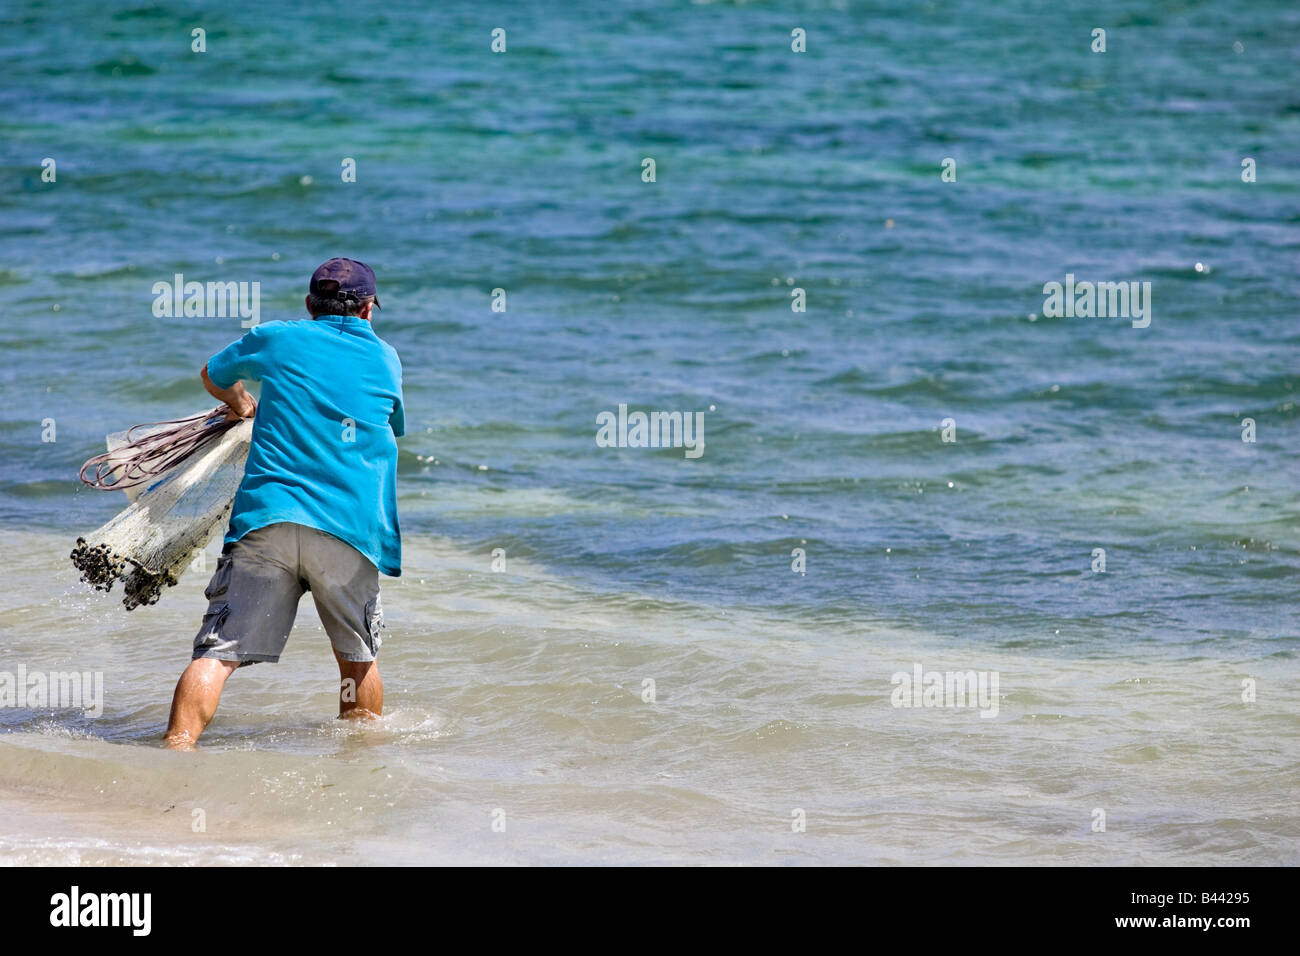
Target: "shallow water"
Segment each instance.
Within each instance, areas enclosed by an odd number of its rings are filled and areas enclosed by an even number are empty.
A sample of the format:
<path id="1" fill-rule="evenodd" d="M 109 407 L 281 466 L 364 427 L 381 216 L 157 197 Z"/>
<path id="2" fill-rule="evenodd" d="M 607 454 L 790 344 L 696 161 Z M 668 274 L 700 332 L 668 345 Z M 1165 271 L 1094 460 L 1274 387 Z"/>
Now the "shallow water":
<path id="1" fill-rule="evenodd" d="M 1300 489 L 1295 466 L 1300 328 L 1300 101 L 1294 82 L 1300 12 L 1290 5 L 995 5 L 652 5 L 388 5 L 362 14 L 345 58 L 320 56 L 333 21 L 310 4 L 231 5 L 195 24 L 190 7 L 28 3 L 0 11 L 0 47 L 16 65 L 1 82 L 0 292 L 0 534 L 10 585 L 0 593 L 0 669 L 103 671 L 104 713 L 0 707 L 0 858 L 12 862 L 449 862 L 1296 863 L 1300 726 L 1297 673 Z M 66 552 L 124 502 L 78 486 L 75 471 L 112 430 L 205 407 L 195 371 L 241 330 L 233 318 L 154 318 L 152 284 L 172 279 L 261 282 L 261 320 L 297 317 L 309 270 L 336 253 L 374 265 L 384 305 L 375 328 L 403 355 L 408 412 L 399 471 L 406 574 L 385 586 L 387 715 L 377 727 L 333 721 L 334 667 L 308 601 L 283 662 L 238 672 L 199 754 L 163 754 L 155 743 L 200 615 L 205 574 L 191 573 L 155 607 L 130 612 L 78 585 Z M 706 452 L 596 447 L 596 414 L 619 407 L 704 413 Z M 1042 286 L 1066 277 L 1152 282 L 1152 320 L 1044 317 Z M 891 707 L 892 674 L 924 669 L 998 672 L 999 710 Z M 1108 27 L 1108 53 L 1087 51 L 1092 27 Z M 791 27 L 808 30 L 809 53 L 790 54 Z M 208 54 L 188 50 L 193 26 L 208 29 Z M 507 54 L 487 50 L 495 25 L 508 29 Z M 339 181 L 342 157 L 357 159 L 357 183 Z M 40 181 L 44 156 L 58 159 L 57 183 Z M 1242 157 L 1258 161 L 1258 182 L 1240 181 Z M 640 181 L 645 156 L 657 159 L 657 183 Z M 939 180 L 944 157 L 957 159 L 957 182 Z M 808 312 L 791 312 L 792 289 L 807 290 Z"/>
<path id="2" fill-rule="evenodd" d="M 1118 653 L 981 647 L 878 622 L 837 630 L 749 609 L 704 606 L 628 593 L 593 595 L 533 568 L 495 575 L 447 541 L 417 547 L 401 584 L 387 590 L 389 634 L 382 654 L 388 713 L 377 726 L 333 721 L 333 662 L 309 601 L 281 664 L 243 669 L 234 676 L 200 754 L 163 753 L 155 743 L 201 602 L 202 575 L 188 575 L 158 606 L 127 614 L 71 583 L 52 595 L 41 588 L 63 575 L 56 539 L 5 533 L 4 547 L 55 558 L 21 573 L 0 614 L 10 652 L 33 667 L 98 669 L 106 674 L 104 715 L 92 720 L 61 711 L 1 710 L 0 777 L 26 811 L 1 831 L 0 853 L 16 862 L 414 863 L 419 862 L 835 862 L 1295 863 L 1294 744 L 1300 725 L 1293 656 L 1280 651 L 1264 658 L 1193 648 L 1153 661 L 1143 645 Z M 890 676 L 919 661 L 929 670 L 983 668 L 1000 674 L 998 716 L 986 720 L 974 709 L 892 708 Z M 1249 706 L 1238 699 L 1240 678 L 1258 674 L 1261 700 Z M 1106 810 L 1106 833 L 1090 832 L 1096 808 Z M 795 810 L 806 811 L 807 833 L 790 832 Z M 656 701 L 643 701 L 644 679 L 654 679 Z M 491 829 L 498 810 L 505 810 L 505 833 Z M 205 832 L 193 833 L 195 809 L 203 811 Z"/>

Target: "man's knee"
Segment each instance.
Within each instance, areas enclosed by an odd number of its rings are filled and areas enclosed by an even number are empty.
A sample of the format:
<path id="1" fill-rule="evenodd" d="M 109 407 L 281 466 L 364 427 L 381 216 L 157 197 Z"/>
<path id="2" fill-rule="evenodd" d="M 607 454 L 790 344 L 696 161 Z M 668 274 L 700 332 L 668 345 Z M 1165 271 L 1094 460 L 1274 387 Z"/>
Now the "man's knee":
<path id="1" fill-rule="evenodd" d="M 192 659 L 186 670 L 187 675 L 191 675 L 194 679 L 206 684 L 215 681 L 224 682 L 234 670 L 239 667 L 241 662 L 236 660 L 224 660 L 211 657 L 202 657 Z"/>
<path id="2" fill-rule="evenodd" d="M 354 662 L 338 658 L 341 679 L 353 679 L 359 684 L 371 674 L 378 675 L 378 666 L 377 661 Z"/>
<path id="3" fill-rule="evenodd" d="M 180 704 L 210 704 L 213 708 L 229 675 L 239 666 L 239 662 L 206 657 L 193 659 L 183 673 L 177 685 L 175 697 Z"/>

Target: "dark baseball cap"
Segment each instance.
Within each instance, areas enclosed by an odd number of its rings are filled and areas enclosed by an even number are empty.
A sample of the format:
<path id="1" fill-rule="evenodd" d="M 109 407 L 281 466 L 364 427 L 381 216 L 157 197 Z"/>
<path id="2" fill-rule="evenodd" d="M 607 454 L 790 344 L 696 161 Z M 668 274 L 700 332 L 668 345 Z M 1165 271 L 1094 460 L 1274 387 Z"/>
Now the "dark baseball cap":
<path id="1" fill-rule="evenodd" d="M 358 300 L 374 297 L 376 308 L 381 307 L 376 295 L 376 280 L 373 270 L 367 265 L 357 260 L 336 257 L 329 260 L 318 267 L 310 279 L 309 292 L 323 297 L 347 300 Z"/>

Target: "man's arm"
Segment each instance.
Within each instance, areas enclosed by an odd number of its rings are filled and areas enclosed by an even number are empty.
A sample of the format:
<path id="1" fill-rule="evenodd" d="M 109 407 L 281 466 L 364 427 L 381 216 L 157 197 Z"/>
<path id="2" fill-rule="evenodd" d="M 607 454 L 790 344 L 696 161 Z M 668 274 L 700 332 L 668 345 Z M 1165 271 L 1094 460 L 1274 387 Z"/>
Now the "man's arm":
<path id="1" fill-rule="evenodd" d="M 229 388 L 220 388 L 209 377 L 206 363 L 201 371 L 201 378 L 205 388 L 211 395 L 230 407 L 231 411 L 227 413 L 227 420 L 231 421 L 243 418 L 251 418 L 255 416 L 257 405 L 256 400 L 246 390 L 241 382 L 237 381 Z"/>

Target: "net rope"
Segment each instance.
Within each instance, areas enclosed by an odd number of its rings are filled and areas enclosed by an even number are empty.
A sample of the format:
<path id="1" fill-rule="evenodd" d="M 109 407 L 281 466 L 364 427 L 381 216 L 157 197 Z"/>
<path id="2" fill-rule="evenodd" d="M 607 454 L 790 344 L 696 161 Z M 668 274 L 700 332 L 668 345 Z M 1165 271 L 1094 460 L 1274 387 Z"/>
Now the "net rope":
<path id="1" fill-rule="evenodd" d="M 135 425 L 126 431 L 124 444 L 108 452 L 91 458 L 80 468 L 79 477 L 86 486 L 102 490 L 123 490 L 153 481 L 218 437 L 237 422 L 224 419 L 230 407 L 224 404 L 209 412 L 183 418 Z M 150 430 L 148 434 L 132 437 L 145 430 Z"/>

